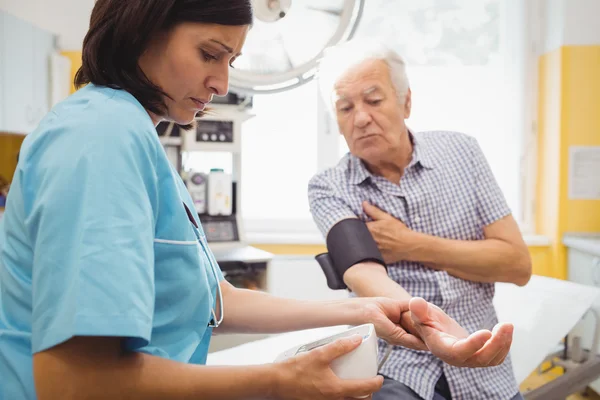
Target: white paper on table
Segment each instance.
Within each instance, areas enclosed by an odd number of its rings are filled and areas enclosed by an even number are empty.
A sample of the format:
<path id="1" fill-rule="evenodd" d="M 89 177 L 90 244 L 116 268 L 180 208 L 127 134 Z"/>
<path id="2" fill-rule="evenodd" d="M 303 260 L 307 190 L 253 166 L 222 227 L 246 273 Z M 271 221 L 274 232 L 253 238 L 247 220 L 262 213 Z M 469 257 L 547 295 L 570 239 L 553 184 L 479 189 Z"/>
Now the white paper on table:
<path id="1" fill-rule="evenodd" d="M 600 199 L 600 146 L 569 146 L 569 163 L 568 186 L 569 199 L 596 200 Z"/>
<path id="2" fill-rule="evenodd" d="M 515 328 L 511 350 L 511 357 L 516 378 L 518 383 L 522 383 L 557 346 L 591 307 L 600 293 L 600 289 L 571 282 L 539 276 L 533 276 L 529 283 L 524 287 L 503 283 L 497 283 L 494 303 L 500 322 L 508 322 L 513 323 Z"/>

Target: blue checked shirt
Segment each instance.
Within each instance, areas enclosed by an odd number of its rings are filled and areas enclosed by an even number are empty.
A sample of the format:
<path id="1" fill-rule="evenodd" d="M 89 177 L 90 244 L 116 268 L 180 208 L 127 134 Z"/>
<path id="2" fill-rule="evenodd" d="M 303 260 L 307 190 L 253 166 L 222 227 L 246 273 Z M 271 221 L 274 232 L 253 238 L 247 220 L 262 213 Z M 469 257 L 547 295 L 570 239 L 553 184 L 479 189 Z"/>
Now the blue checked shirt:
<path id="1" fill-rule="evenodd" d="M 484 240 L 483 227 L 510 214 L 510 210 L 476 139 L 460 133 L 437 131 L 412 134 L 414 146 L 413 157 L 398 185 L 378 176 L 372 175 L 357 157 L 348 154 L 334 167 L 315 175 L 309 183 L 309 199 L 312 216 L 324 236 L 336 222 L 349 217 L 357 217 L 366 222 L 368 218 L 362 208 L 362 201 L 367 201 L 404 222 L 410 229 L 430 235 L 457 240 Z M 511 399 L 518 391 L 509 356 L 501 366 L 485 368 L 461 368 L 449 366 L 428 352 L 395 347 L 379 373 L 405 384 L 426 400 L 433 399 L 435 383 L 444 372 L 454 399 L 473 399 L 502 400 Z M 471 333 L 481 329 L 491 329 L 498 321 L 493 305 L 494 285 L 469 281 L 454 277 L 443 271 L 431 269 L 419 263 L 402 261 L 388 266 L 389 276 L 412 295 L 422 297 L 441 308 Z M 386 344 L 380 340 L 380 355 L 384 354 Z"/>

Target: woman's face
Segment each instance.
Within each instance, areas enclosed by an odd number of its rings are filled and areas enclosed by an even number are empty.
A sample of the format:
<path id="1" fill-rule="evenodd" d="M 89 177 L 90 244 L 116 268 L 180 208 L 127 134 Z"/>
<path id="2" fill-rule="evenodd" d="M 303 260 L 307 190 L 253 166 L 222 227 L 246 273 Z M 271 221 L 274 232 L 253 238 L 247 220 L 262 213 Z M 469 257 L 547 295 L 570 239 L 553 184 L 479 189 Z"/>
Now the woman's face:
<path id="1" fill-rule="evenodd" d="M 191 123 L 195 117 L 212 99 L 212 95 L 223 96 L 228 92 L 229 69 L 235 58 L 239 56 L 250 26 L 230 26 L 211 24 L 189 23 L 181 23 L 166 33 L 153 39 L 139 61 L 139 65 L 148 78 L 169 95 L 164 100 L 168 110 L 166 116 L 151 116 L 156 125 L 162 118 L 184 125 Z"/>

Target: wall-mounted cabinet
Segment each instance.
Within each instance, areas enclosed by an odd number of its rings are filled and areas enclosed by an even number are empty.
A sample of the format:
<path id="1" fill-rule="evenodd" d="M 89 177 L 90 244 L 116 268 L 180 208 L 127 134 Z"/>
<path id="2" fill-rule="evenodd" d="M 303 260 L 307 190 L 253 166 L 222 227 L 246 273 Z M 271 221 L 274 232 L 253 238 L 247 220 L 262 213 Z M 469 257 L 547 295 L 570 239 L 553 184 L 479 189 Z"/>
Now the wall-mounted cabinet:
<path id="1" fill-rule="evenodd" d="M 50 110 L 50 58 L 54 50 L 54 36 L 24 21 L 5 12 L 0 12 L 0 131 L 27 134 L 34 130 L 45 114 Z"/>
<path id="2" fill-rule="evenodd" d="M 4 44 L 5 18 L 4 13 L 0 11 L 0 131 L 4 125 L 4 107 L 5 101 L 4 96 L 5 88 L 4 75 L 5 53 Z"/>
<path id="3" fill-rule="evenodd" d="M 566 234 L 562 242 L 568 248 L 568 280 L 578 283 L 591 286 L 600 287 L 600 233 L 589 233 L 585 234 Z M 569 349 L 575 348 L 574 341 L 577 337 L 580 341 L 581 347 L 586 350 L 593 350 L 596 334 L 600 334 L 596 329 L 600 321 L 596 318 L 600 318 L 600 298 L 597 299 L 592 308 L 594 312 L 588 312 L 582 319 L 573 329 L 569 335 Z M 597 379 L 589 385 L 595 391 L 600 393 L 600 379 Z"/>

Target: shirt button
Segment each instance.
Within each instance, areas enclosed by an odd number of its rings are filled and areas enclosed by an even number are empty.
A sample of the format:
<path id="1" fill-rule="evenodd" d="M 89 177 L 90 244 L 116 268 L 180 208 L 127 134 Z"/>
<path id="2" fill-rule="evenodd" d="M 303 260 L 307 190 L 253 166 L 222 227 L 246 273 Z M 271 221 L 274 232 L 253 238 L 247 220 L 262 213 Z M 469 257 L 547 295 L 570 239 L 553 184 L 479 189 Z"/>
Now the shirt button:
<path id="1" fill-rule="evenodd" d="M 420 223 L 421 219 L 419 216 L 416 216 L 414 219 L 415 223 Z"/>

